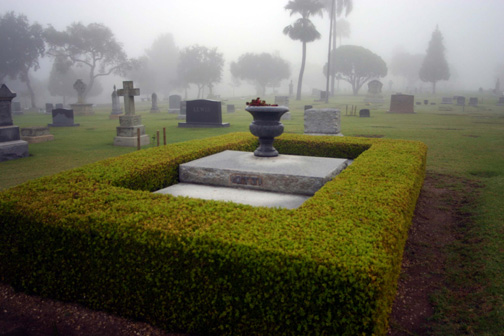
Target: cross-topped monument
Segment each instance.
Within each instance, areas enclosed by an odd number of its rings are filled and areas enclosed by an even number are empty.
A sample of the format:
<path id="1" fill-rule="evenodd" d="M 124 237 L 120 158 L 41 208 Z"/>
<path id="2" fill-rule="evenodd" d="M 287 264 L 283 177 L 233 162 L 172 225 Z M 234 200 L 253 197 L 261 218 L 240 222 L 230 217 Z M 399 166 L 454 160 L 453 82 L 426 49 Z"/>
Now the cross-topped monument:
<path id="1" fill-rule="evenodd" d="M 125 114 L 128 115 L 135 115 L 135 111 L 134 96 L 139 96 L 140 94 L 140 89 L 136 88 L 133 87 L 133 81 L 123 81 L 123 89 L 121 89 L 117 90 L 118 97 L 119 96 L 123 96 L 124 98 L 124 102 Z"/>
<path id="2" fill-rule="evenodd" d="M 117 90 L 117 96 L 124 96 L 124 103 L 125 115 L 119 116 L 120 125 L 117 129 L 117 135 L 114 140 L 114 145 L 119 146 L 136 147 L 139 140 L 141 146 L 149 144 L 150 140 L 148 135 L 145 132 L 145 127 L 141 122 L 141 115 L 135 115 L 134 96 L 140 96 L 140 89 L 134 88 L 133 81 L 123 81 L 123 89 Z"/>

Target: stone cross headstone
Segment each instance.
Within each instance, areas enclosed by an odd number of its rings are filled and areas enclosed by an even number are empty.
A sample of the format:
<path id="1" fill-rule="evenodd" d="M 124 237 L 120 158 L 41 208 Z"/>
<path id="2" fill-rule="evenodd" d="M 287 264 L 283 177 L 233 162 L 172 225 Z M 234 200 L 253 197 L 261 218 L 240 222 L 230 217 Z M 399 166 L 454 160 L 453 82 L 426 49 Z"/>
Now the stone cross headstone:
<path id="1" fill-rule="evenodd" d="M 231 125 L 228 123 L 222 123 L 222 105 L 220 101 L 208 100 L 202 99 L 197 100 L 186 101 L 186 123 L 179 123 L 177 127 L 183 127 L 187 128 L 194 127 L 205 127 L 209 128 L 218 127 L 228 127 Z"/>
<path id="2" fill-rule="evenodd" d="M 133 88 L 133 81 L 123 81 L 123 88 L 118 90 L 117 91 L 118 96 L 120 96 L 124 97 L 124 104 L 125 114 L 128 115 L 135 115 L 135 107 L 134 96 L 139 96 L 141 91 L 137 88 Z"/>
<path id="3" fill-rule="evenodd" d="M 111 115 L 113 116 L 117 116 L 122 114 L 123 113 L 115 85 L 113 87 L 113 91 L 111 95 L 112 101 L 112 108 Z"/>
<path id="4" fill-rule="evenodd" d="M 21 140 L 20 135 L 19 127 L 13 125 L 12 112 L 12 100 L 18 95 L 13 92 L 4 84 L 0 88 L 0 162 L 4 161 L 17 159 L 29 156 L 28 147 L 28 142 Z"/>
<path id="5" fill-rule="evenodd" d="M 323 135 L 329 135 L 342 136 L 341 131 L 341 113 L 339 109 L 327 108 L 321 109 L 309 109 L 304 111 L 304 134 Z"/>
<path id="6" fill-rule="evenodd" d="M 77 103 L 79 104 L 83 104 L 85 103 L 84 94 L 86 90 L 87 86 L 81 79 L 79 79 L 74 83 L 73 88 L 77 91 L 78 97 L 78 99 Z"/>
<path id="7" fill-rule="evenodd" d="M 180 95 L 170 95 L 169 98 L 169 104 L 168 113 L 180 113 L 180 103 L 182 99 Z"/>
<path id="8" fill-rule="evenodd" d="M 134 88 L 133 81 L 123 81 L 123 88 L 116 91 L 118 95 L 124 97 L 124 103 L 125 115 L 119 116 L 120 126 L 116 127 L 117 135 L 114 139 L 114 145 L 126 147 L 136 147 L 138 142 L 138 133 L 140 130 L 140 146 L 147 145 L 150 143 L 150 138 L 145 132 L 145 126 L 141 124 L 141 115 L 135 115 L 135 108 L 134 97 L 140 95 L 140 91 L 138 88 Z"/>
<path id="9" fill-rule="evenodd" d="M 391 100 L 389 113 L 414 113 L 414 95 L 396 94 L 395 95 L 391 95 Z"/>
<path id="10" fill-rule="evenodd" d="M 53 120 L 52 124 L 48 124 L 49 127 L 75 127 L 80 125 L 75 123 L 74 122 L 74 111 L 71 109 L 58 109 L 58 108 L 52 110 L 52 120 Z"/>
<path id="11" fill-rule="evenodd" d="M 158 113 L 159 111 L 158 102 L 158 98 L 156 93 L 152 93 L 151 98 L 151 107 L 150 112 L 153 113 Z"/>

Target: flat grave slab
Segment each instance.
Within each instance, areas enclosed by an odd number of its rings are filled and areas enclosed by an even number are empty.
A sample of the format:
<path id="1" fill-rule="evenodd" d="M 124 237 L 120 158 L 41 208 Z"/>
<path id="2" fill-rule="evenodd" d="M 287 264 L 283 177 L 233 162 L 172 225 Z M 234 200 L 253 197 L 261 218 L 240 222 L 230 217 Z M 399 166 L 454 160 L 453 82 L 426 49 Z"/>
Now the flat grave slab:
<path id="1" fill-rule="evenodd" d="M 251 190 L 227 187 L 215 186 L 187 183 L 179 183 L 163 189 L 156 191 L 156 193 L 169 194 L 176 196 L 182 196 L 210 200 L 225 201 L 255 206 L 274 207 L 290 209 L 294 209 L 298 207 L 307 200 L 311 196 L 298 195 L 272 192 L 255 190 Z"/>
<path id="2" fill-rule="evenodd" d="M 179 172 L 180 182 L 257 190 L 276 192 L 280 193 L 304 195 L 311 196 L 327 182 L 331 180 L 350 164 L 350 160 L 346 159 L 289 155 L 280 155 L 276 157 L 257 157 L 251 152 L 247 152 L 226 150 L 222 152 L 179 165 Z"/>

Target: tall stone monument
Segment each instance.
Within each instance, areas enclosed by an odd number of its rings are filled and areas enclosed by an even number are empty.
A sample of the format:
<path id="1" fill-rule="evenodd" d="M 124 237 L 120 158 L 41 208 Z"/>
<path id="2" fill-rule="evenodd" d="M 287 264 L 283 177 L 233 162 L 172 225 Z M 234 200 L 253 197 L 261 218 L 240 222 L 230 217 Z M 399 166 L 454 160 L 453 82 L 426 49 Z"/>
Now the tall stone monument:
<path id="1" fill-rule="evenodd" d="M 77 92 L 78 96 L 78 100 L 76 104 L 71 104 L 72 110 L 74 111 L 75 115 L 94 115 L 94 112 L 92 108 L 92 104 L 89 104 L 85 103 L 85 94 L 87 87 L 87 85 L 80 79 L 79 79 L 74 83 L 73 87 Z"/>
<path id="2" fill-rule="evenodd" d="M 26 157 L 29 155 L 28 148 L 28 142 L 21 140 L 20 135 L 19 127 L 13 125 L 11 105 L 12 105 L 12 100 L 18 95 L 13 92 L 4 84 L 0 88 L 0 162 L 10 160 Z"/>
<path id="3" fill-rule="evenodd" d="M 120 103 L 118 95 L 117 94 L 116 87 L 114 84 L 113 89 L 114 89 L 111 95 L 112 101 L 112 110 L 109 118 L 112 119 L 118 119 L 121 114 L 122 116 L 123 112 Z"/>
<path id="4" fill-rule="evenodd" d="M 156 93 L 152 93 L 151 98 L 151 107 L 150 112 L 153 113 L 159 113 L 160 111 L 158 105 L 158 97 Z"/>
<path id="5" fill-rule="evenodd" d="M 148 145 L 150 142 L 150 138 L 145 132 L 145 126 L 141 124 L 141 115 L 135 115 L 135 109 L 134 96 L 139 96 L 141 91 L 137 88 L 134 88 L 133 81 L 123 81 L 123 89 L 117 90 L 117 95 L 124 97 L 124 105 L 125 115 L 119 117 L 120 124 L 117 128 L 117 135 L 114 140 L 114 145 L 118 146 L 133 147 L 137 147 L 138 135 L 138 131 L 140 131 L 140 146 Z"/>

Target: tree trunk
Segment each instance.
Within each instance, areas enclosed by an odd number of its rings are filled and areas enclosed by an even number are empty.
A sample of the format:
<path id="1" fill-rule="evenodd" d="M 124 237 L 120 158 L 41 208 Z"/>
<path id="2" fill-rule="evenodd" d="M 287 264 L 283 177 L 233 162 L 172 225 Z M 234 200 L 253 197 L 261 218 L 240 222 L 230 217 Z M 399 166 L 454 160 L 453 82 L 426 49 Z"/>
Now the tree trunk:
<path id="1" fill-rule="evenodd" d="M 25 80 L 30 96 L 31 104 L 31 108 L 35 109 L 37 108 L 35 99 L 35 95 L 33 89 L 32 89 L 30 80 L 28 75 L 28 71 L 26 71 L 25 76 Z"/>
<path id="2" fill-rule="evenodd" d="M 336 13 L 334 10 L 333 15 L 334 15 L 333 30 L 333 37 L 332 35 L 333 41 L 333 49 L 332 47 L 333 53 L 334 53 L 336 49 L 337 35 L 336 36 L 337 30 L 336 23 Z M 332 71 L 331 80 L 331 96 L 334 96 L 335 94 L 335 76 L 336 78 L 334 71 Z"/>
<path id="3" fill-rule="evenodd" d="M 297 89 L 296 100 L 301 100 L 301 96 L 302 84 L 303 76 L 305 67 L 306 57 L 306 42 L 303 42 L 302 45 L 302 60 L 301 67 L 299 75 Z"/>

